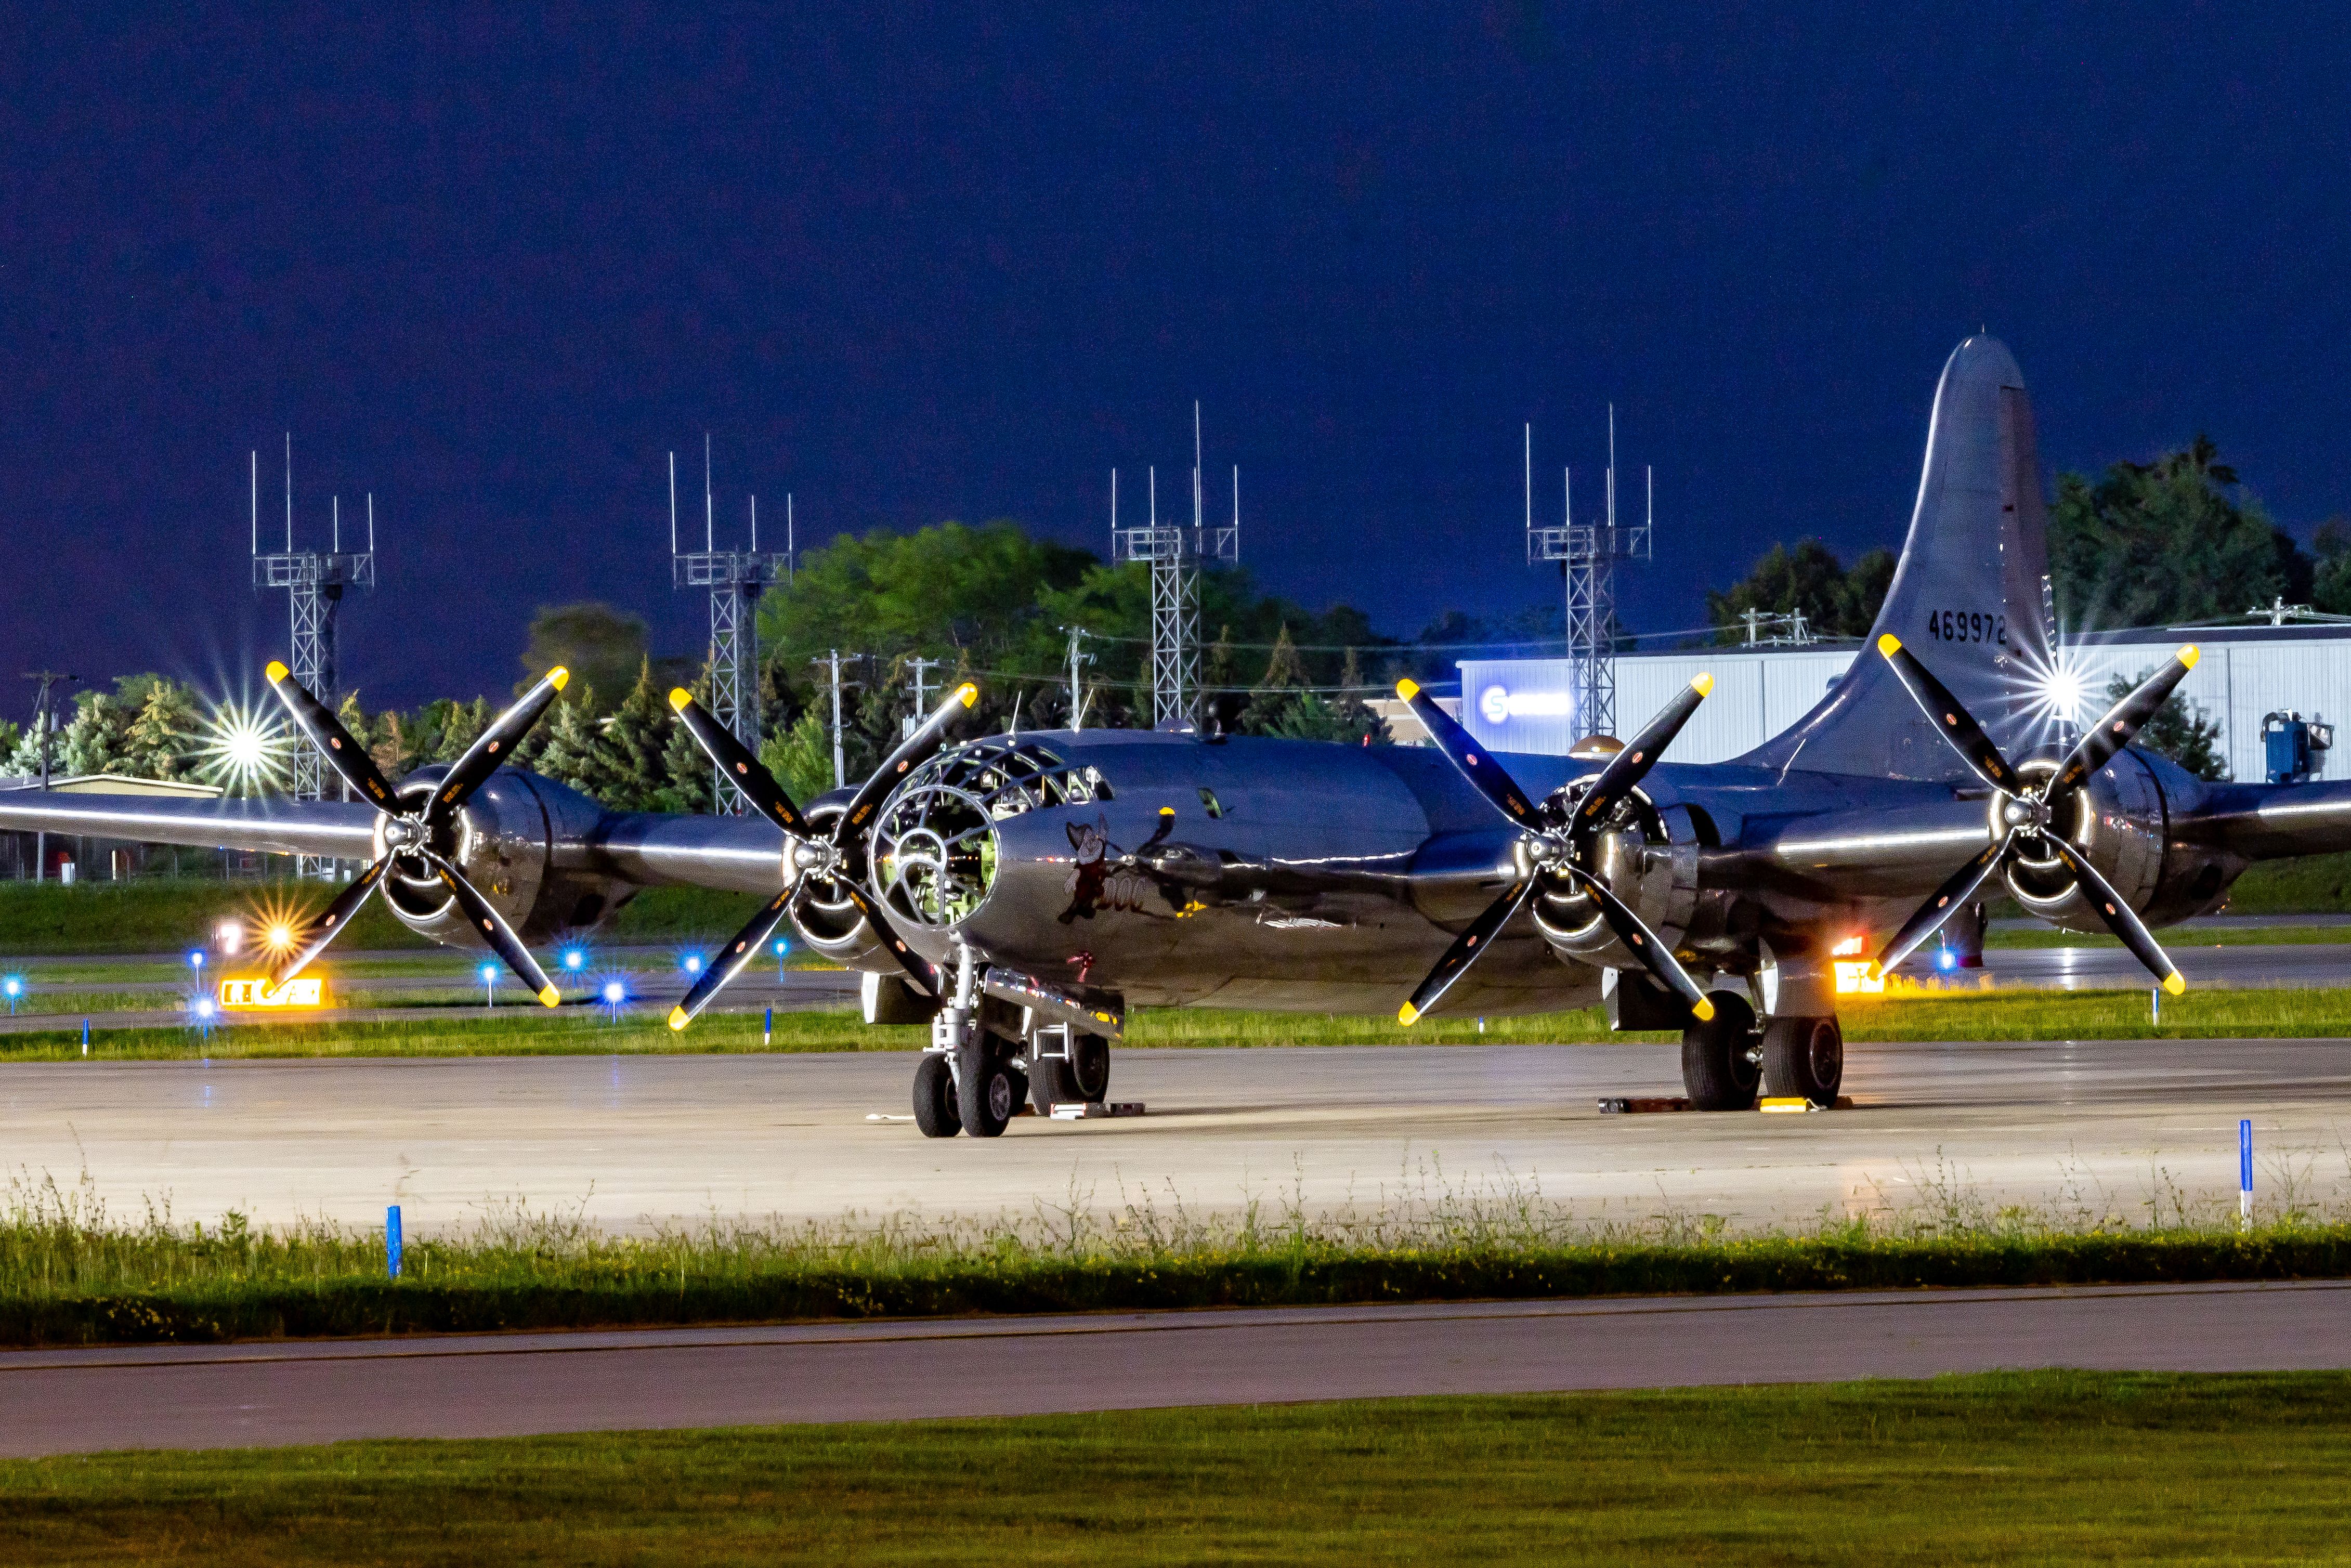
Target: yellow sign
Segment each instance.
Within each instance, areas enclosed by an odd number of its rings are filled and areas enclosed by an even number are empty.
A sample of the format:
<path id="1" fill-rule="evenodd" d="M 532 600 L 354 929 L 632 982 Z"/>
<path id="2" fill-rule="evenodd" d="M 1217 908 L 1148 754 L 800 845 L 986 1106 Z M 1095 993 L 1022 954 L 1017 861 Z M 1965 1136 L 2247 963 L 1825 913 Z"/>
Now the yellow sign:
<path id="1" fill-rule="evenodd" d="M 244 1010 L 316 1009 L 329 1005 L 324 977 L 298 977 L 273 990 L 266 977 L 225 978 L 219 983 L 218 1001 L 223 1009 Z"/>

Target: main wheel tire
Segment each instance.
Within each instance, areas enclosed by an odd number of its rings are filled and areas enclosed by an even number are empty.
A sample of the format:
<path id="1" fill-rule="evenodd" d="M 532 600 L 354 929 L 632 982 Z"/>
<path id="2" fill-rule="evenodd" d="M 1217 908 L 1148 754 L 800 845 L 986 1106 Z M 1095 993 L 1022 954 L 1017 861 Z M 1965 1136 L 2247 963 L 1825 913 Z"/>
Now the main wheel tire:
<path id="1" fill-rule="evenodd" d="M 956 1067 L 957 1108 L 963 1131 L 976 1137 L 994 1137 L 1002 1134 L 1019 1105 L 1010 1068 L 995 1051 L 982 1046 L 966 1048 L 958 1053 Z"/>
<path id="2" fill-rule="evenodd" d="M 1110 1042 L 1102 1037 L 1081 1034 L 1074 1037 L 1070 1049 L 1069 1069 L 1071 1087 L 1077 1092 L 1075 1097 L 1088 1103 L 1098 1103 L 1106 1099 L 1110 1083 L 1111 1058 Z"/>
<path id="3" fill-rule="evenodd" d="M 1801 1097 L 1819 1105 L 1834 1106 L 1841 1083 L 1844 1058 L 1841 1026 L 1834 1017 L 1797 1018 L 1772 1019 L 1764 1034 L 1762 1070 L 1765 1093 L 1777 1097 Z"/>
<path id="4" fill-rule="evenodd" d="M 1682 1049 L 1682 1069 L 1686 1089 L 1694 1109 L 1704 1111 L 1750 1110 L 1756 1103 L 1761 1077 L 1754 1011 L 1745 998 L 1735 991 L 1714 991 L 1708 996 L 1715 1009 L 1713 1019 L 1702 1022 L 1695 1019 L 1685 1027 Z"/>
<path id="5" fill-rule="evenodd" d="M 1109 1041 L 1100 1037 L 1081 1035 L 1074 1037 L 1067 1056 L 1034 1056 L 1029 1063 L 1029 1091 L 1039 1114 L 1050 1116 L 1054 1103 L 1099 1103 L 1106 1097 L 1110 1072 Z"/>
<path id="6" fill-rule="evenodd" d="M 914 1080 L 913 1106 L 915 1124 L 925 1136 L 937 1138 L 953 1137 L 962 1127 L 956 1103 L 957 1098 L 948 1059 L 943 1051 L 928 1051 L 921 1059 Z"/>

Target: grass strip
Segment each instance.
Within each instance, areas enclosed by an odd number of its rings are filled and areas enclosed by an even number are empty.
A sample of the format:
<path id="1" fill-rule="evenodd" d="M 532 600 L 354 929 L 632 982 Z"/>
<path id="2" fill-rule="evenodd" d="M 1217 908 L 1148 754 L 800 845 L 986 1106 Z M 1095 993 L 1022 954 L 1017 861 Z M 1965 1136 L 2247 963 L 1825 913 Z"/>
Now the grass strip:
<path id="1" fill-rule="evenodd" d="M 772 1040 L 763 1043 L 763 1016 L 757 1012 L 710 1012 L 684 1031 L 672 1031 L 656 1017 L 571 1005 L 553 1012 L 521 1005 L 489 1010 L 445 1005 L 414 1007 L 415 1018 L 387 1021 L 238 1022 L 202 1035 L 186 1027 L 95 1029 L 89 1051 L 92 1060 L 152 1060 L 783 1052 L 918 1050 L 925 1039 L 920 1029 L 865 1026 L 853 1011 L 778 1011 Z M 2151 1021 L 2147 991 L 1921 991 L 1893 999 L 1855 996 L 1844 998 L 1845 1033 L 1854 1042 L 2262 1038 L 2330 1039 L 2351 1035 L 2351 988 L 2201 989 L 2164 1002 L 2160 1023 Z M 1196 1009 L 1140 1009 L 1130 1018 L 1127 1043 L 1141 1047 L 1663 1043 L 1679 1037 L 1659 1032 L 1612 1033 L 1600 1009 L 1514 1017 L 1426 1019 L 1408 1030 L 1389 1018 Z M 79 1022 L 59 1014 L 59 1027 L 0 1036 L 0 1062 L 81 1060 Z"/>
<path id="2" fill-rule="evenodd" d="M 467 1225 L 409 1238 L 402 1279 L 386 1278 L 382 1229 L 314 1221 L 256 1230 L 234 1212 L 214 1227 L 174 1224 L 166 1207 L 126 1224 L 110 1218 L 92 1182 L 14 1176 L 0 1199 L 0 1344 L 75 1344 L 1090 1311 L 1815 1290 L 2351 1277 L 2351 1206 L 2324 1196 L 2304 1167 L 2284 1170 L 2266 1224 L 2240 1231 L 2231 1202 L 2185 1196 L 2167 1181 L 2132 1219 L 2108 1193 L 2072 1197 L 2063 1209 L 1989 1211 L 1941 1162 L 1918 1171 L 1906 1208 L 1823 1218 L 1813 1229 L 1734 1232 L 1707 1215 L 1589 1223 L 1510 1178 L 1460 1184 L 1426 1171 L 1369 1210 L 1310 1216 L 1300 1202 L 1254 1202 L 1238 1215 L 1197 1216 L 1144 1191 L 1106 1213 L 1080 1198 L 997 1219 L 853 1217 L 830 1225 L 722 1218 L 617 1236 L 564 1214 L 494 1205 Z"/>
<path id="3" fill-rule="evenodd" d="M 2197 1375 L 2055 1372 L 1834 1385 L 1158 1410 L 1005 1419 L 591 1435 L 472 1441 L 370 1441 L 303 1448 L 118 1454 L 0 1463 L 0 1556 L 14 1561 L 235 1562 L 240 1564 L 563 1563 L 1154 1563 L 1199 1561 L 1669 1563 L 1727 1560 L 1822 1564 L 2339 1561 L 2343 1555 L 2341 1477 L 2351 1461 L 2351 1377 L 2338 1373 Z"/>

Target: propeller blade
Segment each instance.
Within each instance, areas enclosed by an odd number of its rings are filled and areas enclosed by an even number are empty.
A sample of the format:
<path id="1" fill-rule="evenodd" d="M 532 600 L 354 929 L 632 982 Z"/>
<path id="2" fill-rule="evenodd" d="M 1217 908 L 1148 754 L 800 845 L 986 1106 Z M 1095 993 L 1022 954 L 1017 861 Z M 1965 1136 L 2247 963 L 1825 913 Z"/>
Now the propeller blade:
<path id="1" fill-rule="evenodd" d="M 1535 807 L 1503 767 L 1489 755 L 1413 680 L 1400 680 L 1395 690 L 1426 727 L 1433 742 L 1484 797 L 1516 825 L 1533 831 L 1541 827 Z"/>
<path id="2" fill-rule="evenodd" d="M 1666 945 L 1646 925 L 1636 914 L 1597 878 L 1571 864 L 1564 868 L 1595 898 L 1609 926 L 1653 976 L 1689 1004 L 1693 1016 L 1703 1022 L 1714 1017 L 1714 1006 Z"/>
<path id="3" fill-rule="evenodd" d="M 2181 646 L 2171 661 L 2122 699 L 2083 735 L 2053 779 L 2048 791 L 2050 798 L 2074 789 L 2131 741 L 2143 726 L 2149 721 L 2198 662 L 2199 652 L 2193 644 Z"/>
<path id="4" fill-rule="evenodd" d="M 669 1028 L 682 1031 L 759 952 L 768 937 L 785 918 L 798 888 L 786 888 L 763 908 L 715 956 L 699 978 L 668 1017 Z"/>
<path id="5" fill-rule="evenodd" d="M 891 755 L 862 786 L 834 826 L 831 841 L 843 844 L 848 836 L 862 830 L 885 796 L 915 767 L 934 755 L 941 747 L 949 725 L 975 704 L 979 691 L 975 683 L 966 682 L 953 689 L 927 718 Z"/>
<path id="6" fill-rule="evenodd" d="M 1579 826 L 1603 821 L 1619 800 L 1637 785 L 1712 689 L 1711 674 L 1702 674 L 1691 681 L 1687 688 L 1670 700 L 1629 745 L 1608 762 L 1575 811 Z"/>
<path id="7" fill-rule="evenodd" d="M 297 725 L 323 754 L 330 766 L 360 793 L 360 797 L 380 810 L 390 810 L 394 803 L 394 792 L 366 751 L 349 734 L 331 711 L 292 678 L 287 665 L 273 660 L 264 670 L 266 677 Z"/>
<path id="8" fill-rule="evenodd" d="M 342 931 L 373 891 L 390 868 L 391 856 L 387 855 L 367 865 L 308 927 L 298 946 L 275 967 L 269 980 L 273 989 L 283 986 L 300 973 Z"/>
<path id="9" fill-rule="evenodd" d="M 2012 831 L 1970 860 L 1916 911 L 1877 956 L 1875 968 L 1880 977 L 1904 961 L 1991 876 L 2015 837 Z"/>
<path id="10" fill-rule="evenodd" d="M 468 921 L 542 1004 L 552 1009 L 559 1003 L 559 993 L 507 922 L 452 862 L 429 850 L 423 852 L 451 891 Z"/>
<path id="11" fill-rule="evenodd" d="M 811 829 L 763 762 L 687 692 L 681 687 L 671 692 L 670 704 L 695 741 L 724 774 L 730 778 L 760 811 L 794 837 L 807 840 L 814 836 Z"/>
<path id="12" fill-rule="evenodd" d="M 984 993 L 1017 1006 L 1025 1007 L 1055 1022 L 1070 1024 L 1083 1032 L 1099 1036 L 1117 1044 L 1123 1040 L 1123 1018 L 1115 1011 L 1092 1004 L 1081 998 L 1026 973 L 992 965 L 983 972 L 979 988 Z"/>
<path id="13" fill-rule="evenodd" d="M 2015 794 L 2021 781 L 1995 745 L 1955 697 L 1892 633 L 1881 634 L 1876 644 L 1917 703 L 1970 768 L 1985 783 L 2004 793 Z"/>
<path id="14" fill-rule="evenodd" d="M 2080 880 L 2095 909 L 2105 925 L 2158 980 L 2165 993 L 2176 996 L 2186 990 L 2184 978 L 2132 908 L 2080 852 L 2053 833 L 2045 839 L 2053 852 Z"/>
<path id="15" fill-rule="evenodd" d="M 438 825 L 464 806 L 499 766 L 510 758 L 516 746 L 538 721 L 568 682 L 569 670 L 558 665 L 550 669 L 524 696 L 499 715 L 447 771 L 427 810 L 427 820 Z"/>
<path id="16" fill-rule="evenodd" d="M 843 890 L 917 988 L 935 1000 L 941 995 L 931 966 L 906 944 L 881 911 L 878 901 L 847 876 L 836 874 L 831 880 Z"/>
<path id="17" fill-rule="evenodd" d="M 1531 877 L 1510 887 L 1459 936 L 1398 1012 L 1399 1022 L 1408 1026 L 1431 1009 L 1490 943 L 1490 939 L 1516 915 L 1535 891 L 1538 880 Z"/>

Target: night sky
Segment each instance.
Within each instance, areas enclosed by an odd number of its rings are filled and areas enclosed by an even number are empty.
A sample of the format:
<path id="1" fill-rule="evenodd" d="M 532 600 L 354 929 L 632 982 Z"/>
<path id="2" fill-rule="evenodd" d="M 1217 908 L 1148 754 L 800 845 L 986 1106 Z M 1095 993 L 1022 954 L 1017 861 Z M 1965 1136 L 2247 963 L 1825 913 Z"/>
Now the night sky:
<path id="1" fill-rule="evenodd" d="M 324 541 L 331 494 L 350 522 L 373 490 L 383 586 L 345 612 L 344 674 L 371 706 L 510 687 L 533 606 L 596 596 L 643 612 L 663 652 L 699 646 L 705 602 L 668 588 L 664 453 L 675 447 L 698 538 L 702 432 L 714 435 L 722 538 L 740 539 L 747 491 L 775 544 L 789 489 L 804 546 L 843 530 L 1002 516 L 1105 549 L 1108 468 L 1183 493 L 1192 398 L 1205 403 L 1212 497 L 1240 463 L 1247 561 L 1264 585 L 1318 605 L 1343 598 L 1404 635 L 1446 607 L 1505 612 L 1548 598 L 1557 582 L 1522 563 L 1519 430 L 1535 421 L 1538 511 L 1556 514 L 1560 465 L 1596 503 L 1609 399 L 1626 465 L 1656 465 L 1657 559 L 1622 579 L 1633 628 L 1682 628 L 1772 539 L 1813 532 L 1844 553 L 1900 540 L 1941 360 L 1980 324 L 2011 344 L 2032 385 L 2052 468 L 2145 456 L 2206 429 L 2280 519 L 2300 533 L 2351 504 L 2351 47 L 2327 8 L 2008 7 L 1082 7 L 1052 21 L 935 4 L 903 8 L 637 7 L 603 12 L 214 9 L 205 21 L 110 20 L 102 7 L 19 7 L 0 23 L 0 713 L 23 718 L 36 665 L 242 682 L 285 645 L 284 602 L 247 588 L 247 450 L 261 450 L 264 535 L 283 534 L 282 438 L 293 431 L 298 539 Z"/>

